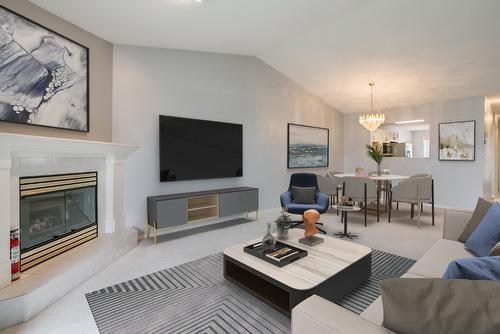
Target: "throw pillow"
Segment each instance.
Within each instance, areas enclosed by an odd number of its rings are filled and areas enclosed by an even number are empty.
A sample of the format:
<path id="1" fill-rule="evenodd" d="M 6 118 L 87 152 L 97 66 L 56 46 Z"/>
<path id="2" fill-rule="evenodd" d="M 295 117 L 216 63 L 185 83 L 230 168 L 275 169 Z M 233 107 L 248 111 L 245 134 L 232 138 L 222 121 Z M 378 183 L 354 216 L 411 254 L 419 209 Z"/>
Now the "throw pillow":
<path id="1" fill-rule="evenodd" d="M 500 242 L 498 242 L 491 250 L 489 256 L 500 256 Z"/>
<path id="2" fill-rule="evenodd" d="M 292 186 L 293 203 L 298 204 L 315 204 L 316 187 L 298 187 Z"/>
<path id="3" fill-rule="evenodd" d="M 460 236 L 459 235 L 458 241 L 465 243 L 466 241 L 476 228 L 486 214 L 492 204 L 492 203 L 482 198 L 479 198 L 472 216 L 469 222 Z"/>
<path id="4" fill-rule="evenodd" d="M 465 244 L 466 248 L 472 251 L 479 256 L 488 256 L 493 246 L 500 241 L 500 204 L 495 203 L 491 205 L 488 211 L 472 234 L 467 240 Z"/>
<path id="5" fill-rule="evenodd" d="M 388 329 L 400 334 L 419 334 L 424 333 L 428 334 L 449 333 L 480 333 L 487 334 L 500 333 L 500 283 L 489 281 L 454 280 L 407 278 L 405 279 L 392 279 L 381 282 L 383 307 L 383 326 Z"/>
<path id="6" fill-rule="evenodd" d="M 500 256 L 487 256 L 489 257 L 484 257 L 461 259 L 454 260 L 449 265 L 443 276 L 443 279 L 458 279 L 481 280 L 485 280 L 500 281 Z"/>

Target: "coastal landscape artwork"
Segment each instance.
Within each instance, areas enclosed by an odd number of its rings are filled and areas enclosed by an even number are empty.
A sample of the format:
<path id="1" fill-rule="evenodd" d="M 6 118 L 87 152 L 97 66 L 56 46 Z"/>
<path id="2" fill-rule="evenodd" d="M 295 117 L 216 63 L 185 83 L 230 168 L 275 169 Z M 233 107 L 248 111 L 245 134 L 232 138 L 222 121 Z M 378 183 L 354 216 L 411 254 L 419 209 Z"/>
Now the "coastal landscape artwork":
<path id="1" fill-rule="evenodd" d="M 439 160 L 448 161 L 475 161 L 475 121 L 464 121 L 460 122 L 439 123 Z"/>
<path id="2" fill-rule="evenodd" d="M 329 129 L 288 123 L 288 168 L 304 168 L 327 167 L 329 162 Z"/>
<path id="3" fill-rule="evenodd" d="M 0 121 L 52 127 L 87 132 L 89 131 L 88 68 L 89 53 L 88 48 L 64 37 L 26 18 L 0 6 Z"/>

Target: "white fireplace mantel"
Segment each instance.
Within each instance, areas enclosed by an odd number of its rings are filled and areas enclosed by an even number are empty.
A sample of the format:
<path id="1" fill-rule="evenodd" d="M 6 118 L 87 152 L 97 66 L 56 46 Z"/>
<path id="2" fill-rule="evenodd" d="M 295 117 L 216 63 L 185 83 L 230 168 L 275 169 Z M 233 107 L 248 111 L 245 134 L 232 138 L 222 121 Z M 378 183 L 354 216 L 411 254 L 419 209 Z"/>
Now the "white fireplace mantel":
<path id="1" fill-rule="evenodd" d="M 138 148 L 138 146 L 126 144 L 80 140 L 59 138 L 37 136 L 3 133 L 0 132 L 0 158 L 7 158 L 18 157 L 18 158 L 29 157 L 103 157 L 101 158 L 114 157 L 117 159 L 124 159 Z"/>
<path id="2" fill-rule="evenodd" d="M 106 165 L 101 172 L 105 175 L 105 183 L 98 188 L 105 191 L 105 205 L 99 209 L 103 211 L 104 221 L 100 231 L 106 233 L 113 233 L 123 229 L 123 164 L 126 158 L 136 150 L 139 146 L 124 144 L 68 139 L 5 133 L 0 133 L 0 289 L 10 283 L 10 229 L 14 220 L 12 212 L 18 193 L 14 194 L 11 185 L 11 176 L 15 170 L 14 160 L 36 158 L 59 159 L 104 159 Z"/>

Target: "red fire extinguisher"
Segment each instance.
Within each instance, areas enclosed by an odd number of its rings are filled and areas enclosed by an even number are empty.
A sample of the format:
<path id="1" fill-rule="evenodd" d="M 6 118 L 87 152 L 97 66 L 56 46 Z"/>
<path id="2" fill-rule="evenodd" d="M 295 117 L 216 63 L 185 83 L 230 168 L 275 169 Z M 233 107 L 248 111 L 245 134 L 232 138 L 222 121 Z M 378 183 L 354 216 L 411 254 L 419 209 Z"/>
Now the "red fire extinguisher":
<path id="1" fill-rule="evenodd" d="M 10 248 L 11 270 L 11 279 L 12 281 L 16 280 L 20 278 L 20 246 L 19 233 L 19 229 L 15 229 L 10 232 Z"/>

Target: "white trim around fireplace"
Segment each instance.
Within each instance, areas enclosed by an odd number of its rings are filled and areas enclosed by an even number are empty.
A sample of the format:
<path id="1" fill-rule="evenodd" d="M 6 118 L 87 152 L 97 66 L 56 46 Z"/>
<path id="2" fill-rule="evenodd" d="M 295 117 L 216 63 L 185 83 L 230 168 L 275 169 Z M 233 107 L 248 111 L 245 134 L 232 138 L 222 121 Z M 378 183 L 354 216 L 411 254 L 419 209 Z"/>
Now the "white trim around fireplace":
<path id="1" fill-rule="evenodd" d="M 18 215 L 12 209 L 18 199 L 18 189 L 14 189 L 11 185 L 12 176 L 19 177 L 19 171 L 14 170 L 20 165 L 12 162 L 40 158 L 44 161 L 52 161 L 53 165 L 59 164 L 60 159 L 101 159 L 105 161 L 105 167 L 102 171 L 105 175 L 105 182 L 99 186 L 105 190 L 104 196 L 105 202 L 100 208 L 102 212 L 101 217 L 105 217 L 104 222 L 100 224 L 100 233 L 114 233 L 123 229 L 123 164 L 126 158 L 138 148 L 134 145 L 45 137 L 4 133 L 0 133 L 0 289 L 10 284 L 10 242 L 9 235 L 11 227 L 18 225 Z M 57 166 L 59 172 L 61 167 Z"/>

